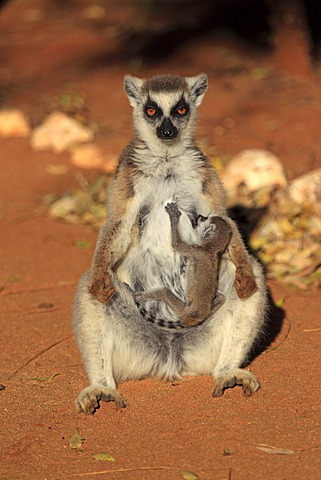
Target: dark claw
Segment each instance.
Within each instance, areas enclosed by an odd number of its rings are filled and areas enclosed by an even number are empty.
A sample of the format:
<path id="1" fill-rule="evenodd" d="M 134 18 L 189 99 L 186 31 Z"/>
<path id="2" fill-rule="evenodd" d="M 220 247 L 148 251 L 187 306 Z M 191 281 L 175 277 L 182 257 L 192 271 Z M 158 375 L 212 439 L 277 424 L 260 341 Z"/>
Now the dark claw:
<path id="1" fill-rule="evenodd" d="M 223 395 L 223 391 L 222 387 L 218 385 L 219 386 L 215 386 L 213 391 L 212 396 L 218 398 L 216 397 L 221 397 Z"/>

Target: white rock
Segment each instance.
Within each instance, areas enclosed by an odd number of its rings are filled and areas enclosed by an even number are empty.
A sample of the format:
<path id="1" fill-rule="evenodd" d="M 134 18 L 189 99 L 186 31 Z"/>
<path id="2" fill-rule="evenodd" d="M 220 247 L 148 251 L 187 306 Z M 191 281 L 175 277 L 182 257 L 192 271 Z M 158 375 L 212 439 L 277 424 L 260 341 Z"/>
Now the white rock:
<path id="1" fill-rule="evenodd" d="M 54 152 L 59 153 L 71 146 L 79 143 L 91 141 L 93 138 L 93 133 L 90 129 L 80 125 L 77 121 L 61 112 L 54 112 L 46 118 L 43 124 L 36 128 L 33 132 L 31 139 L 31 145 L 36 150 L 41 150 L 52 149 Z"/>
<path id="2" fill-rule="evenodd" d="M 5 137 L 25 137 L 29 135 L 31 130 L 28 121 L 25 116 L 20 110 L 14 109 L 5 109 L 0 111 L 0 136 Z"/>
<path id="3" fill-rule="evenodd" d="M 295 202 L 299 204 L 311 204 L 321 201 L 321 168 L 319 168 L 301 176 L 293 180 L 289 185 L 286 191 L 286 195 Z"/>
<path id="4" fill-rule="evenodd" d="M 270 152 L 262 149 L 250 149 L 242 151 L 230 160 L 226 166 L 222 174 L 222 180 L 229 196 L 233 197 L 237 195 L 237 191 L 240 186 L 245 186 L 249 194 L 259 190 L 268 188 L 272 190 L 276 188 L 283 188 L 287 186 L 287 182 L 282 165 L 277 157 Z"/>

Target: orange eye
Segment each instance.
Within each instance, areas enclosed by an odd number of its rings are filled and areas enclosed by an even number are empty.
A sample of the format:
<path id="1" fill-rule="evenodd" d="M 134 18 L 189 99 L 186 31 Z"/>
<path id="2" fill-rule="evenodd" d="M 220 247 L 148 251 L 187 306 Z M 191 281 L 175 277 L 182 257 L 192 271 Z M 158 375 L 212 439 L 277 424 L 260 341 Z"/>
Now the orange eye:
<path id="1" fill-rule="evenodd" d="M 156 109 L 149 107 L 151 108 L 147 108 L 146 113 L 149 117 L 151 117 L 155 115 L 156 115 Z"/>
<path id="2" fill-rule="evenodd" d="M 177 110 L 177 112 L 180 116 L 181 115 L 185 115 L 187 113 L 187 109 L 184 107 L 180 108 Z"/>

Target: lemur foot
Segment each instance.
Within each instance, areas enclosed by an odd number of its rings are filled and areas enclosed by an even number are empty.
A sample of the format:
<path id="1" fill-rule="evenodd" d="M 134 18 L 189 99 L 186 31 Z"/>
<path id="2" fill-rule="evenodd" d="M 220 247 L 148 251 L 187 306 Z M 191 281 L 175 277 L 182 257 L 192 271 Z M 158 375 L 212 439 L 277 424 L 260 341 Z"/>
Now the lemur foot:
<path id="1" fill-rule="evenodd" d="M 169 203 L 165 205 L 165 209 L 169 215 L 172 220 L 174 219 L 177 220 L 180 218 L 181 214 L 181 213 L 176 203 Z"/>
<path id="2" fill-rule="evenodd" d="M 93 414 L 99 407 L 101 401 L 109 402 L 111 401 L 115 402 L 117 408 L 125 408 L 127 404 L 123 396 L 119 393 L 117 389 L 111 388 L 101 385 L 91 386 L 87 387 L 81 391 L 76 401 L 76 406 L 78 413 Z"/>
<path id="3" fill-rule="evenodd" d="M 214 397 L 219 397 L 223 395 L 225 389 L 234 387 L 236 385 L 242 385 L 243 392 L 244 396 L 248 397 L 252 395 L 259 389 L 260 385 L 254 375 L 251 372 L 238 368 L 227 370 L 222 372 L 215 377 L 215 386 L 212 395 Z"/>
<path id="4" fill-rule="evenodd" d="M 112 285 L 110 277 L 107 273 L 104 277 L 99 278 L 93 282 L 90 288 L 90 292 L 93 296 L 93 297 L 99 301 L 104 304 L 106 304 L 113 295 L 115 292 L 114 286 Z"/>
<path id="5" fill-rule="evenodd" d="M 245 299 L 251 296 L 258 288 L 252 273 L 253 272 L 249 272 L 246 268 L 242 267 L 237 267 L 236 271 L 235 276 L 234 286 L 239 298 L 241 299 Z"/>

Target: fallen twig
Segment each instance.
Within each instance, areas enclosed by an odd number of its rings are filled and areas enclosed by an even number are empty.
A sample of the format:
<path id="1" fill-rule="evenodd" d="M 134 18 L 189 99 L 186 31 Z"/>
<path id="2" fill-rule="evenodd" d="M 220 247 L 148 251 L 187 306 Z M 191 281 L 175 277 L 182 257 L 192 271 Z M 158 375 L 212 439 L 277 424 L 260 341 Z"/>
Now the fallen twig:
<path id="1" fill-rule="evenodd" d="M 304 333 L 316 332 L 321 331 L 321 327 L 317 327 L 319 328 L 304 329 L 303 332 Z"/>
<path id="2" fill-rule="evenodd" d="M 77 285 L 77 282 L 71 281 L 60 281 L 55 284 L 39 287 L 22 288 L 9 290 L 11 289 L 4 289 L 0 291 L 0 295 L 16 295 L 28 293 L 32 293 L 51 290 L 62 287 L 73 287 Z"/>
<path id="3" fill-rule="evenodd" d="M 15 370 L 8 378 L 8 380 L 12 379 L 18 372 L 45 353 L 61 343 L 73 337 L 71 335 L 54 343 L 50 345 L 46 348 L 39 352 L 22 365 Z"/>
<path id="4" fill-rule="evenodd" d="M 172 467 L 167 467 L 161 466 L 159 467 L 138 467 L 126 468 L 116 469 L 97 471 L 81 473 L 75 473 L 56 478 L 53 480 L 60 480 L 68 478 L 82 477 L 89 476 L 94 476 L 103 474 L 116 473 L 130 472 L 141 471 L 153 471 L 160 470 L 175 471 L 179 471 L 180 469 Z"/>
<path id="5" fill-rule="evenodd" d="M 122 473 L 127 472 L 150 471 L 164 470 L 171 471 L 182 472 L 183 470 L 179 468 L 161 466 L 157 467 L 151 466 L 144 467 L 136 467 L 126 468 L 114 469 L 98 471 L 79 473 L 75 473 L 54 478 L 54 480 L 63 480 L 69 478 L 83 477 L 90 476 L 95 476 L 105 474 Z M 228 471 L 228 475 L 227 480 L 232 480 L 232 468 L 225 468 L 221 469 L 215 469 L 216 472 Z"/>

